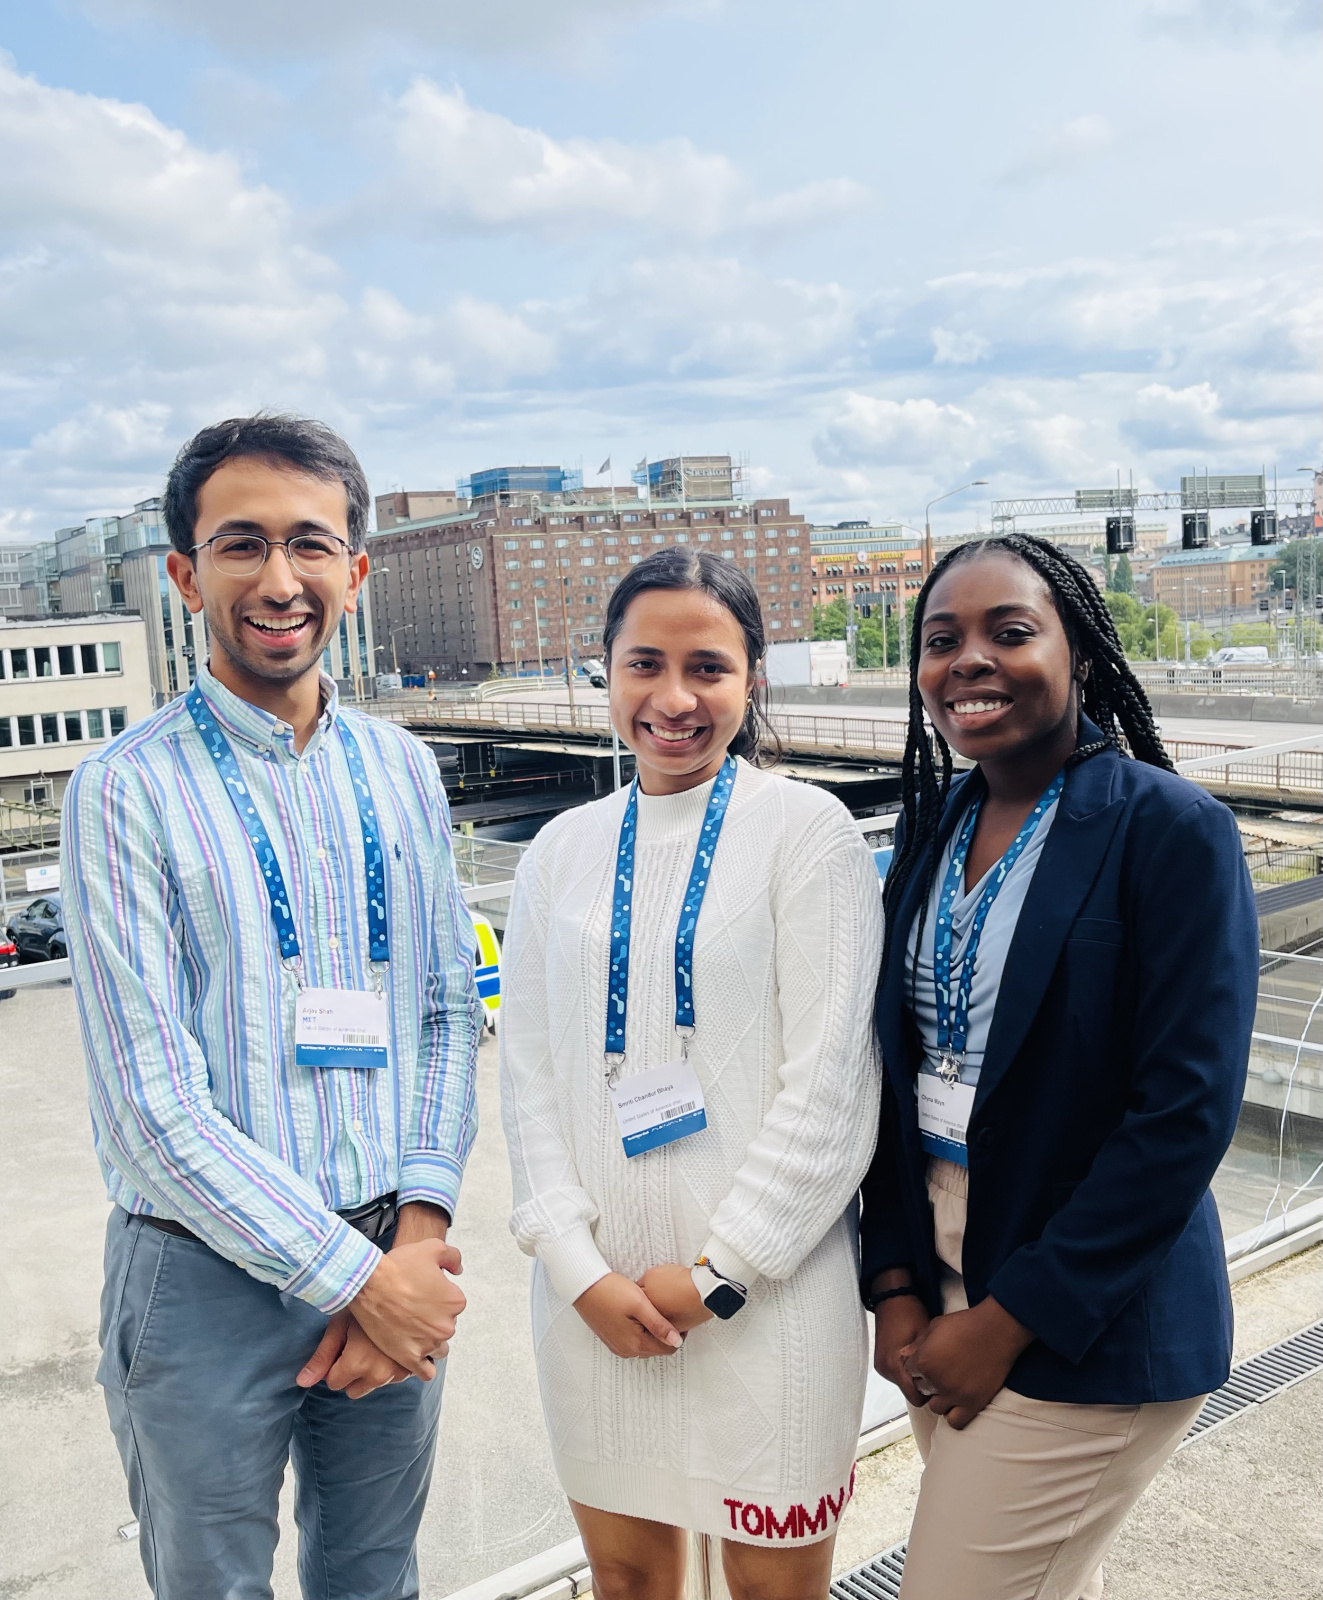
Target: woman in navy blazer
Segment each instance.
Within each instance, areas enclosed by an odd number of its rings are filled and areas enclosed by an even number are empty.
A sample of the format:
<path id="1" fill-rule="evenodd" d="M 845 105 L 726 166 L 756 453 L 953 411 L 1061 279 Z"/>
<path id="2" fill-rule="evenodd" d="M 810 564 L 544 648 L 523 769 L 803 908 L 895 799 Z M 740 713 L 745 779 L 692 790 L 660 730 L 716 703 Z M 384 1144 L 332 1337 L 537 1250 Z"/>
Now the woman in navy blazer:
<path id="1" fill-rule="evenodd" d="M 861 1290 L 877 1317 L 875 1366 L 906 1392 L 926 1466 L 906 1563 L 903 1600 L 1090 1600 L 1101 1593 L 1101 1559 L 1129 1508 L 1229 1369 L 1232 1324 L 1222 1233 L 1209 1184 L 1236 1129 L 1257 995 L 1257 919 L 1234 818 L 1203 790 L 1173 773 L 1092 575 L 1046 541 L 1014 535 L 956 549 L 933 570 L 915 606 L 903 814 L 886 889 L 887 943 L 876 1007 L 886 1080 L 878 1152 L 862 1191 Z M 1013 910 L 983 909 L 969 1030 L 983 1052 L 976 1072 L 959 1053 L 960 964 L 944 975 L 935 953 L 963 915 L 966 936 L 980 897 L 991 884 Z M 940 1105 L 920 1127 L 918 1086 L 934 1089 Z M 978 987 L 977 966 L 1002 959 L 1000 980 Z M 951 748 L 977 765 L 952 783 Z"/>

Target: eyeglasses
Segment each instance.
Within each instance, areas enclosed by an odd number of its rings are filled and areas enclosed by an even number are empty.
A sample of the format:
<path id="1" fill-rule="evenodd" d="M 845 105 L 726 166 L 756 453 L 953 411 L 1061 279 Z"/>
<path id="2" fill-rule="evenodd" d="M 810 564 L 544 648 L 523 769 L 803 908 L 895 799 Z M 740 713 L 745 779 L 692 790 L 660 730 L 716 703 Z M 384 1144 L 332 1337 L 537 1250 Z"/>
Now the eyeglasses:
<path id="1" fill-rule="evenodd" d="M 334 535 L 300 535 L 286 541 L 271 541 L 256 535 L 228 534 L 217 536 L 194 548 L 193 555 L 210 549 L 213 566 L 227 575 L 238 577 L 252 576 L 259 572 L 273 548 L 283 549 L 293 570 L 303 576 L 316 577 L 327 574 L 342 557 L 350 554 L 350 546 Z"/>

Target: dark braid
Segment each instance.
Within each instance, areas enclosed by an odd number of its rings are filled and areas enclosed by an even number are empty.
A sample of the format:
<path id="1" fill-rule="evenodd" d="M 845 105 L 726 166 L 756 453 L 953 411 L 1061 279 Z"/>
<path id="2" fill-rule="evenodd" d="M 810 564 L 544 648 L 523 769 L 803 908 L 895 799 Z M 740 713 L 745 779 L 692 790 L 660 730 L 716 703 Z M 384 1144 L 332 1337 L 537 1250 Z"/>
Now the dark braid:
<path id="1" fill-rule="evenodd" d="M 902 772 L 902 806 L 906 831 L 888 872 L 883 892 L 888 952 L 895 932 L 896 914 L 907 885 L 920 861 L 924 863 L 924 890 L 920 901 L 916 961 L 938 865 L 937 836 L 952 777 L 951 751 L 938 731 L 927 726 L 917 680 L 926 602 L 935 583 L 955 564 L 992 552 L 1006 552 L 1025 562 L 1046 584 L 1075 657 L 1090 664 L 1082 689 L 1082 710 L 1102 732 L 1102 740 L 1076 749 L 1067 765 L 1073 766 L 1108 748 L 1122 749 L 1122 738 L 1135 759 L 1170 770 L 1172 766 L 1154 722 L 1148 698 L 1127 662 L 1110 610 L 1088 570 L 1072 556 L 1047 541 L 1030 535 L 1014 533 L 959 545 L 935 564 L 917 596 L 909 644 L 909 718 Z"/>

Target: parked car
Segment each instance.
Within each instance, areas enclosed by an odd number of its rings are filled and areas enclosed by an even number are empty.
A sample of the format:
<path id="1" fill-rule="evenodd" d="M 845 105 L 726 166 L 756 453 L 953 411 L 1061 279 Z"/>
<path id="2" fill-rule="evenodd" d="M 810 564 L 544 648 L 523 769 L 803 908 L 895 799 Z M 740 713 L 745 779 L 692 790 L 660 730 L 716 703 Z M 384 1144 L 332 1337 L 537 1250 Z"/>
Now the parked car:
<path id="1" fill-rule="evenodd" d="M 7 936 L 17 948 L 20 960 L 50 960 L 63 959 L 68 955 L 61 895 L 49 894 L 33 901 L 26 907 L 12 915 L 6 929 Z"/>
<path id="2" fill-rule="evenodd" d="M 0 939 L 0 970 L 19 965 L 20 960 L 16 944 L 7 939 Z M 11 998 L 16 991 L 12 989 L 0 989 L 0 1000 Z"/>

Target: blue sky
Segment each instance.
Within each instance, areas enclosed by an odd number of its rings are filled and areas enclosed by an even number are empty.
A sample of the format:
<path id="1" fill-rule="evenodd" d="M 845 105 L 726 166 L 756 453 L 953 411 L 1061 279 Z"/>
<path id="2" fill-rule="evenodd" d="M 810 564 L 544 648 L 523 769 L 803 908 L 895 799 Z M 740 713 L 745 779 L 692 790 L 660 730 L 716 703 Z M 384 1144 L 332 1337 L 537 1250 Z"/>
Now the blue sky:
<path id="1" fill-rule="evenodd" d="M 444 486 L 471 469 L 511 461 L 615 462 L 620 479 L 639 456 L 727 450 L 749 456 L 755 487 L 820 517 L 920 517 L 927 498 L 971 477 L 991 488 L 946 509 L 945 527 L 968 526 L 990 497 L 1108 483 L 1119 469 L 1143 485 L 1170 486 L 1184 469 L 1293 471 L 1319 458 L 1319 41 L 1314 5 L 1288 0 L 1118 0 L 1105 7 L 1054 3 L 902 5 L 890 0 L 557 0 L 0 0 L 0 533 L 36 536 L 156 492 L 175 448 L 197 425 L 261 405 L 312 411 L 340 427 L 359 451 L 375 488 Z"/>

